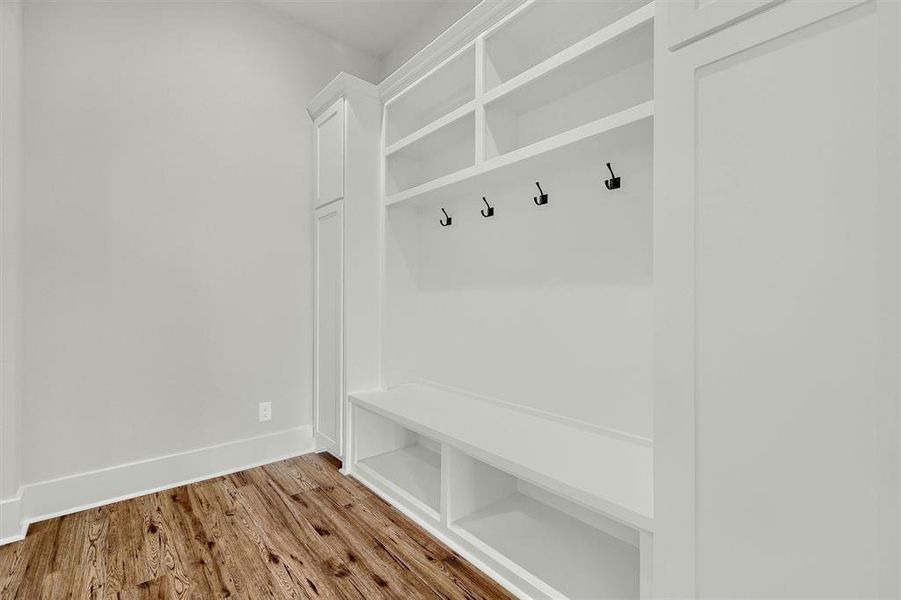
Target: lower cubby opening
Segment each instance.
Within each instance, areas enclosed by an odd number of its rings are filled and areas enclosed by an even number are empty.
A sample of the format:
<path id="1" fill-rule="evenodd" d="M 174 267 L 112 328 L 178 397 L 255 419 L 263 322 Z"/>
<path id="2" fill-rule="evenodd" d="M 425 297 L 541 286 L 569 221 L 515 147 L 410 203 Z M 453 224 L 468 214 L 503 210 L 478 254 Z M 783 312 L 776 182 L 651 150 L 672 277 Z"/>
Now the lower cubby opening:
<path id="1" fill-rule="evenodd" d="M 630 528 L 454 450 L 450 462 L 450 526 L 453 531 L 481 551 L 551 597 L 586 598 L 639 598 L 640 590 L 638 532 Z"/>
<path id="2" fill-rule="evenodd" d="M 377 479 L 392 491 L 436 521 L 439 519 L 441 487 L 441 451 L 440 444 L 405 428 L 390 420 L 365 410 L 357 409 L 356 444 L 356 468 L 365 475 Z"/>
<path id="3" fill-rule="evenodd" d="M 437 511 L 440 507 L 440 453 L 421 443 L 414 443 L 413 445 L 378 455 L 360 462 L 376 473 L 409 493 L 413 497 Z"/>

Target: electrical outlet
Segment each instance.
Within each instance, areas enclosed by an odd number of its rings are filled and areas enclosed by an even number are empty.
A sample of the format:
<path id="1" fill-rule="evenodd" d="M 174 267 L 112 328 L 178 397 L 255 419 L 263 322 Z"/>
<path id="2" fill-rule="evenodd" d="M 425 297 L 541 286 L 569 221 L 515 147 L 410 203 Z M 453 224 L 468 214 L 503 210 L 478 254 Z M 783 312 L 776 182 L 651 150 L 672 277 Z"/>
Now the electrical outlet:
<path id="1" fill-rule="evenodd" d="M 270 421 L 272 417 L 272 411 L 271 402 L 261 402 L 258 406 L 259 422 L 263 422 Z"/>

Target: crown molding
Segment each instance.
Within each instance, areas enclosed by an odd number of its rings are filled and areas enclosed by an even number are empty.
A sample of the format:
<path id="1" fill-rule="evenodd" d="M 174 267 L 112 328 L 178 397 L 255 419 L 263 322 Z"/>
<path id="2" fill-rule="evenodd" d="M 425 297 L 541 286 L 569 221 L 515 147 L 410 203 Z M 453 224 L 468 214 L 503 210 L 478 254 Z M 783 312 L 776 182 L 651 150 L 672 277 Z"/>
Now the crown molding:
<path id="1" fill-rule="evenodd" d="M 376 85 L 345 72 L 339 72 L 307 105 L 307 111 L 314 120 L 340 97 L 355 93 L 360 95 L 378 98 L 378 89 Z"/>
<path id="2" fill-rule="evenodd" d="M 498 22 L 528 0 L 483 0 L 454 24 L 382 81 L 378 86 L 378 91 L 382 101 L 386 102 L 423 76 L 438 64 L 474 40 L 483 32 Z"/>

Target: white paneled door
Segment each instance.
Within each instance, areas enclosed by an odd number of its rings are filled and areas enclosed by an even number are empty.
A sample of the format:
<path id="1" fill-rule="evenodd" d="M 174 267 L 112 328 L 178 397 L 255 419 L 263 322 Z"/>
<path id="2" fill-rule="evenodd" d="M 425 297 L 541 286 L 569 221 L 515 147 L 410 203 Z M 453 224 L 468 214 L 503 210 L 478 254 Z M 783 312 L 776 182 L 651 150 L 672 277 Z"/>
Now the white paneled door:
<path id="1" fill-rule="evenodd" d="M 655 251 L 658 320 L 655 416 L 655 591 L 662 597 L 737 598 L 897 598 L 898 188 L 898 2 L 787 0 L 669 54 L 658 92 L 655 142 L 659 143 Z"/>
<path id="2" fill-rule="evenodd" d="M 315 211 L 315 280 L 314 335 L 315 339 L 314 390 L 314 424 L 317 446 L 341 458 L 343 451 L 344 377 L 343 352 L 343 201 L 338 200 Z"/>

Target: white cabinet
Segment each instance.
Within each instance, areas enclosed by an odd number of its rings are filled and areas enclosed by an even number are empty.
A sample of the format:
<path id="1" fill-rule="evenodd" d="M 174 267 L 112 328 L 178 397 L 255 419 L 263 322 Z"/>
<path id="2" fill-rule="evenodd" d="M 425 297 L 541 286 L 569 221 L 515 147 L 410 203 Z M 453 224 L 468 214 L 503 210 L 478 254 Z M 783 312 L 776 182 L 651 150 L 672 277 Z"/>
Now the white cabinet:
<path id="1" fill-rule="evenodd" d="M 345 140 L 345 101 L 343 97 L 338 99 L 315 119 L 316 159 L 316 207 L 321 206 L 344 196 Z"/>
<path id="2" fill-rule="evenodd" d="M 316 210 L 314 224 L 315 263 L 314 268 L 314 407 L 313 418 L 316 441 L 318 446 L 339 457 L 342 452 L 343 388 L 344 384 L 343 359 L 343 212 L 342 200 Z"/>
<path id="3" fill-rule="evenodd" d="M 898 548 L 897 431 L 898 322 L 898 5 L 893 2 L 813 2 L 790 0 L 658 59 L 655 194 L 656 376 L 655 405 L 655 592 L 659 597 L 752 598 L 897 597 Z"/>
<path id="4" fill-rule="evenodd" d="M 314 285 L 315 313 L 313 419 L 317 443 L 321 449 L 343 459 L 348 441 L 344 431 L 347 426 L 346 391 L 369 389 L 379 384 L 379 298 L 381 207 L 377 191 L 379 183 L 379 139 L 382 107 L 374 85 L 345 73 L 341 73 L 310 102 L 307 109 L 314 123 L 316 176 L 315 249 L 316 268 Z"/>

